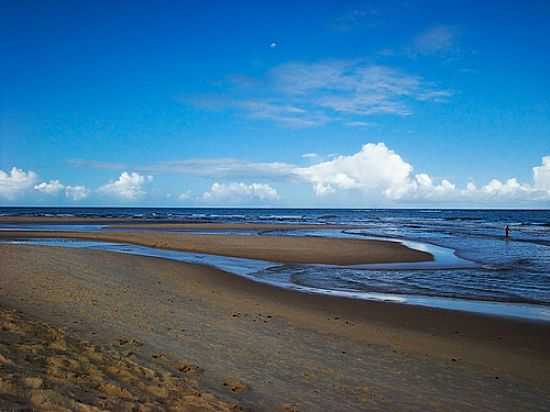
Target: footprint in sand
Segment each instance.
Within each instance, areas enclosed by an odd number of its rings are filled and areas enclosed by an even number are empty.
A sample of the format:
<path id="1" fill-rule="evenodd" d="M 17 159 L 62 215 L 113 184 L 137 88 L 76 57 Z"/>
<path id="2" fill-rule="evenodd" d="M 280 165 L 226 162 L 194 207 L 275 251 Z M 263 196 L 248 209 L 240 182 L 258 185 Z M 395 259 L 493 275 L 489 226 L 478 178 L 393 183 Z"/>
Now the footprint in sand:
<path id="1" fill-rule="evenodd" d="M 228 389 L 232 392 L 236 393 L 240 393 L 248 390 L 250 388 L 246 384 L 237 380 L 231 378 L 224 380 L 223 386 Z"/>
<path id="2" fill-rule="evenodd" d="M 204 372 L 201 368 L 193 364 L 181 361 L 179 361 L 173 366 L 179 371 L 186 374 L 196 374 Z"/>

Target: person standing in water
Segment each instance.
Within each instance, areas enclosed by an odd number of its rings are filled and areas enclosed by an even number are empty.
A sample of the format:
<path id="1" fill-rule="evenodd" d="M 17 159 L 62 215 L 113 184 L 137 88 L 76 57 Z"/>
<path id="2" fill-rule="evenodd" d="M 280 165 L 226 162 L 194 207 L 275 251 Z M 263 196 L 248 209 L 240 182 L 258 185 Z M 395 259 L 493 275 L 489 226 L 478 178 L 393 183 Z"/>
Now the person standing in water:
<path id="1" fill-rule="evenodd" d="M 504 232 L 505 230 L 505 238 L 508 239 L 510 234 L 510 229 L 509 225 L 505 225 Z"/>

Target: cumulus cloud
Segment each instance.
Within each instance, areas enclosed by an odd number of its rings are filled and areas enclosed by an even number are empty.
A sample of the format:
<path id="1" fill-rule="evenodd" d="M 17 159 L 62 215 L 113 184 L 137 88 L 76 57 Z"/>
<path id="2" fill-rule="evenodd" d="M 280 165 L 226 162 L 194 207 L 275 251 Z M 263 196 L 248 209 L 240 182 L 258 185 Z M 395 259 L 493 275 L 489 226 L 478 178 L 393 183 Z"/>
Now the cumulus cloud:
<path id="1" fill-rule="evenodd" d="M 339 156 L 331 160 L 307 167 L 294 169 L 294 174 L 313 185 L 315 193 L 320 196 L 330 194 L 338 190 L 383 191 L 396 194 L 401 192 L 408 182 L 412 167 L 394 152 L 386 147 L 383 143 L 375 144 L 368 143 L 358 153 L 348 156 Z"/>
<path id="2" fill-rule="evenodd" d="M 42 193 L 44 193 L 50 195 L 54 195 L 58 193 L 63 190 L 65 186 L 58 180 L 51 180 L 48 182 L 43 182 L 39 184 L 34 186 L 34 189 Z"/>
<path id="3" fill-rule="evenodd" d="M 317 196 L 327 196 L 344 191 L 353 191 L 371 195 L 375 198 L 384 198 L 394 201 L 447 202 L 466 201 L 489 202 L 516 201 L 550 201 L 550 156 L 543 157 L 541 165 L 533 168 L 533 183 L 521 183 L 515 178 L 510 178 L 504 181 L 493 179 L 486 184 L 478 188 L 473 182 L 469 182 L 463 190 L 447 179 L 441 179 L 436 182 L 428 173 L 413 174 L 413 166 L 383 143 L 374 144 L 370 143 L 363 146 L 359 152 L 346 156 L 339 156 L 332 160 L 301 168 L 295 168 L 293 173 L 304 181 L 311 183 Z"/>
<path id="4" fill-rule="evenodd" d="M 411 178 L 410 176 L 407 182 L 401 187 L 397 191 L 391 190 L 386 191 L 386 196 L 396 199 L 405 198 L 410 198 L 422 200 L 432 200 L 434 201 L 449 200 L 449 197 L 454 195 L 456 190 L 456 185 L 446 179 L 442 179 L 439 183 L 434 183 L 432 177 L 424 173 L 420 173 Z"/>
<path id="5" fill-rule="evenodd" d="M 88 197 L 91 191 L 84 186 L 80 185 L 71 186 L 69 185 L 65 187 L 65 196 L 69 199 L 73 200 L 74 201 L 79 201 L 84 199 Z"/>
<path id="6" fill-rule="evenodd" d="M 343 195 L 347 199 L 358 198 L 390 203 L 443 203 L 496 204 L 500 203 L 545 202 L 550 201 L 550 156 L 543 157 L 541 164 L 532 168 L 532 179 L 525 182 L 513 177 L 502 179 L 492 179 L 479 187 L 473 181 L 461 187 L 448 178 L 436 178 L 427 171 L 416 171 L 411 163 L 383 143 L 367 143 L 358 152 L 346 155 L 320 156 L 314 153 L 305 153 L 302 158 L 309 160 L 307 166 L 278 162 L 252 162 L 234 159 L 190 159 L 158 163 L 138 170 L 154 173 L 178 173 L 202 177 L 231 178 L 235 181 L 257 179 L 309 184 L 316 196 L 325 198 L 329 201 Z M 279 196 L 276 190 L 268 184 L 254 183 L 221 183 L 217 182 L 205 193 L 197 198 L 208 202 L 223 201 L 243 202 L 277 200 Z M 143 185 L 151 179 L 136 173 L 130 174 L 124 172 L 118 180 L 102 187 L 100 191 L 112 193 L 125 193 L 121 198 L 134 199 L 144 195 Z M 183 200 L 189 199 L 190 193 L 185 192 L 179 197 Z"/>
<path id="7" fill-rule="evenodd" d="M 544 156 L 542 160 L 542 164 L 539 166 L 533 168 L 533 176 L 534 184 L 535 188 L 542 190 L 550 191 L 550 156 Z"/>
<path id="8" fill-rule="evenodd" d="M 0 171 L 0 197 L 11 200 L 24 193 L 26 190 L 31 188 L 35 183 L 38 177 L 34 171 L 26 171 L 14 167 L 8 172 Z"/>
<path id="9" fill-rule="evenodd" d="M 276 190 L 268 184 L 256 183 L 248 184 L 240 182 L 226 183 L 228 184 L 215 182 L 211 187 L 209 191 L 203 194 L 203 199 L 206 201 L 269 201 L 279 200 L 279 196 Z"/>
<path id="10" fill-rule="evenodd" d="M 504 181 L 497 179 L 492 179 L 485 185 L 479 188 L 472 182 L 468 183 L 465 190 L 460 191 L 460 198 L 488 202 L 498 202 L 507 201 L 511 202 L 536 201 L 546 201 L 550 200 L 550 190 L 543 188 L 537 186 L 536 182 L 533 184 L 520 182 L 515 178 L 510 178 Z"/>
<path id="11" fill-rule="evenodd" d="M 125 171 L 121 174 L 117 180 L 109 182 L 98 189 L 99 192 L 126 200 L 137 200 L 142 198 L 146 194 L 145 185 L 153 180 L 153 176 L 144 176 L 135 172 L 129 173 Z"/>
<path id="12" fill-rule="evenodd" d="M 184 192 L 183 192 L 178 195 L 178 199 L 182 201 L 188 200 L 192 199 L 192 192 L 190 191 L 186 191 Z"/>

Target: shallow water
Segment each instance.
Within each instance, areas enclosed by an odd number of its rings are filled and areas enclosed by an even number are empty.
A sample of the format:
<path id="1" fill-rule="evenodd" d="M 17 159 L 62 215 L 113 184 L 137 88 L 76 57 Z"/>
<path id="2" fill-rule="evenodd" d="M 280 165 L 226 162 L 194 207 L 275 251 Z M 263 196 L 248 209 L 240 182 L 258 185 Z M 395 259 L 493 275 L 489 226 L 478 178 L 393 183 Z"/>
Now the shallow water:
<path id="1" fill-rule="evenodd" d="M 69 231 L 90 232 L 103 230 L 107 227 L 106 225 L 92 224 L 70 224 L 46 223 L 42 224 L 32 223 L 0 223 L 0 231 L 54 231 L 56 232 Z"/>
<path id="2" fill-rule="evenodd" d="M 523 303 L 536 303 L 550 305 L 550 247 L 536 243 L 508 241 L 492 238 L 478 239 L 474 242 L 459 235 L 449 235 L 445 238 L 425 235 L 421 242 L 381 236 L 380 232 L 367 229 L 356 229 L 341 231 L 294 231 L 286 233 L 282 230 L 279 235 L 290 235 L 329 236 L 400 241 L 407 246 L 432 253 L 436 258 L 434 262 L 389 264 L 332 268 L 307 268 L 293 274 L 292 281 L 298 285 L 330 290 L 351 290 L 359 292 L 372 292 L 414 294 L 435 297 L 448 297 L 465 299 Z"/>
<path id="3" fill-rule="evenodd" d="M 351 298 L 409 304 L 509 317 L 513 317 L 550 322 L 550 307 L 535 304 L 482 301 L 437 297 L 398 293 L 360 291 L 355 287 L 331 289 L 304 284 L 296 279 L 310 270 L 314 275 L 326 271 L 333 273 L 351 268 L 325 265 L 284 265 L 274 262 L 179 251 L 174 251 L 129 244 L 71 239 L 47 238 L 45 239 L 23 239 L 1 242 L 15 244 L 24 244 L 105 250 L 112 252 L 163 258 L 190 263 L 207 265 L 257 281 L 305 293 L 314 293 Z M 363 265 L 360 271 L 369 271 L 369 265 Z M 385 265 L 371 265 L 379 267 Z M 377 269 L 371 272 L 378 273 Z"/>
<path id="4" fill-rule="evenodd" d="M 388 238 L 421 249 L 426 246 L 436 256 L 436 263 L 428 262 L 420 264 L 399 264 L 375 266 L 332 267 L 315 265 L 271 268 L 256 273 L 256 277 L 263 277 L 271 279 L 287 277 L 289 287 L 320 290 L 325 293 L 378 294 L 419 299 L 456 299 L 473 302 L 480 301 L 484 304 L 492 302 L 533 303 L 547 311 L 550 307 L 550 211 L 468 210 L 400 210 L 368 209 L 341 210 L 303 209 L 154 209 L 64 208 L 60 209 L 42 208 L 0 208 L 0 215 L 54 215 L 60 213 L 65 215 L 105 217 L 132 217 L 132 221 L 143 219 L 197 222 L 311 224 L 311 230 L 275 231 L 260 232 L 252 229 L 238 230 L 200 230 L 193 233 L 300 236 L 325 236 L 363 238 Z M 106 230 L 100 225 L 26 225 L 25 229 L 76 230 Z M 354 230 L 318 230 L 326 223 L 354 225 Z M 512 229 L 511 240 L 503 239 L 503 228 L 507 223 Z"/>

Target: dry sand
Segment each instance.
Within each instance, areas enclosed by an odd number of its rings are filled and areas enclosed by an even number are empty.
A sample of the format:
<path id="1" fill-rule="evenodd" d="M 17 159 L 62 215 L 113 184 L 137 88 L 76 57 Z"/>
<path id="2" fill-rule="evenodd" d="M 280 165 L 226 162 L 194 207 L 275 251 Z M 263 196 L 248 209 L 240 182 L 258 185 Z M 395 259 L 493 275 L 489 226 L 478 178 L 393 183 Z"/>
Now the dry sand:
<path id="1" fill-rule="evenodd" d="M 210 268 L 151 258 L 124 255 L 100 251 L 17 245 L 2 245 L 0 251 L 0 303 L 23 312 L 27 316 L 64 328 L 64 334 L 118 351 L 123 341 L 131 361 L 155 371 L 161 367 L 173 372 L 177 361 L 197 366 L 200 371 L 191 386 L 212 396 L 211 401 L 226 405 L 269 411 L 446 410 L 545 411 L 550 403 L 550 352 L 550 328 L 548 324 L 505 319 L 401 305 L 301 294 L 256 283 Z M 147 402 L 147 395 L 132 386 L 135 402 Z M 100 405 L 97 390 L 84 400 L 92 405 Z M 109 394 L 110 402 L 122 402 L 123 396 Z M 142 346 L 126 345 L 130 342 L 141 342 Z M 6 369 L 0 365 L 3 377 Z"/>
<path id="2" fill-rule="evenodd" d="M 0 306 L 0 411 L 28 410 L 93 412 L 104 410 L 115 411 L 180 410 L 235 411 L 243 410 L 234 402 L 224 401 L 209 393 L 201 390 L 194 376 L 201 371 L 195 365 L 175 360 L 162 364 L 158 363 L 149 367 L 133 355 L 131 349 L 143 345 L 139 341 L 121 338 L 118 342 L 121 348 L 102 348 L 85 341 L 69 336 L 61 329 L 39 321 L 29 319 L 14 311 Z"/>
<path id="3" fill-rule="evenodd" d="M 21 232 L 1 231 L 0 238 L 32 237 L 37 238 L 57 237 L 87 239 L 128 243 L 160 248 L 255 259 L 286 263 L 311 263 L 345 265 L 373 263 L 427 261 L 434 259 L 431 254 L 411 249 L 399 243 L 375 240 L 337 239 L 315 237 L 251 236 L 225 235 L 201 235 L 185 233 L 147 232 L 41 232 L 35 231 Z"/>

